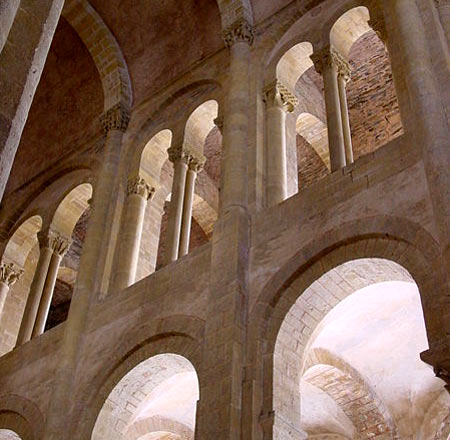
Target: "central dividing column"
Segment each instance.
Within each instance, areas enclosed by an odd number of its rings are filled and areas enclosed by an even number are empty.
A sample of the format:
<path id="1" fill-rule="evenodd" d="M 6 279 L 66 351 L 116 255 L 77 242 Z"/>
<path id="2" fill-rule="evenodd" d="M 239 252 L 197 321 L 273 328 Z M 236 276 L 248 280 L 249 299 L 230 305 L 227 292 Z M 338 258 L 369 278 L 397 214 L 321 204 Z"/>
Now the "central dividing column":
<path id="1" fill-rule="evenodd" d="M 229 50 L 229 70 L 224 92 L 223 115 L 223 139 L 220 204 L 219 218 L 216 222 L 212 239 L 210 289 L 205 332 L 204 361 L 204 379 L 201 384 L 199 407 L 196 428 L 196 439 L 241 439 L 242 400 L 245 359 L 246 321 L 248 305 L 248 279 L 250 218 L 248 212 L 248 164 L 249 148 L 248 141 L 250 112 L 256 108 L 250 104 L 250 83 L 249 79 L 251 46 L 253 39 L 253 28 L 247 21 L 240 19 L 224 32 L 225 42 Z"/>
<path id="2" fill-rule="evenodd" d="M 8 292 L 13 284 L 18 281 L 23 274 L 24 271 L 22 269 L 18 269 L 13 263 L 1 263 L 0 266 L 0 317 L 2 313 Z"/>
<path id="3" fill-rule="evenodd" d="M 179 252 L 180 257 L 185 255 L 188 253 L 191 228 L 192 214 L 195 187 L 195 183 L 197 175 L 202 169 L 205 161 L 205 157 L 197 157 L 191 154 L 189 158 L 185 189 L 185 193 L 183 205 L 183 209 L 181 229 L 181 234 Z"/>
<path id="4" fill-rule="evenodd" d="M 71 440 L 70 418 L 73 413 L 72 400 L 78 360 L 83 344 L 83 338 L 91 306 L 98 300 L 100 293 L 100 287 L 106 264 L 103 256 L 112 241 L 112 232 L 111 227 L 105 227 L 115 211 L 115 206 L 120 188 L 120 160 L 123 143 L 123 136 L 128 126 L 130 116 L 125 104 L 119 103 L 105 112 L 101 119 L 106 133 L 103 156 L 94 187 L 92 208 L 83 248 L 77 280 L 64 330 L 64 335 L 61 341 L 57 369 L 55 373 L 52 398 L 47 413 L 46 425 L 43 437 L 47 440 Z"/>
<path id="5" fill-rule="evenodd" d="M 168 222 L 167 239 L 167 246 L 165 258 L 167 264 L 177 260 L 179 253 L 180 237 L 183 212 L 183 206 L 187 172 L 188 168 L 189 155 L 181 144 L 168 148 L 169 160 L 174 164 L 174 172 Z"/>
<path id="6" fill-rule="evenodd" d="M 345 149 L 346 165 L 353 163 L 353 151 L 349 115 L 346 91 L 346 85 L 349 81 L 351 76 L 351 69 L 349 63 L 341 56 L 336 52 L 334 52 L 338 73 L 338 84 L 343 131 L 344 145 Z"/>
<path id="7" fill-rule="evenodd" d="M 135 282 L 136 271 L 138 263 L 140 246 L 147 201 L 151 199 L 155 191 L 144 179 L 138 176 L 134 176 L 128 180 L 127 189 L 127 194 L 125 202 L 119 235 L 119 241 L 118 252 L 116 256 L 114 273 L 115 279 L 115 287 L 120 290 L 129 286 Z"/>
<path id="8" fill-rule="evenodd" d="M 71 243 L 69 239 L 55 233 L 50 239 L 50 246 L 52 253 L 45 281 L 39 306 L 36 317 L 36 319 L 32 333 L 32 338 L 39 336 L 44 332 L 47 319 L 52 299 L 60 264 Z"/>
<path id="9" fill-rule="evenodd" d="M 48 233 L 48 231 L 41 231 L 37 234 L 40 252 L 38 261 L 30 288 L 17 339 L 16 346 L 17 347 L 29 341 L 31 338 L 38 311 L 51 258 L 53 253 L 50 244 Z"/>
<path id="10" fill-rule="evenodd" d="M 286 145 L 286 113 L 293 111 L 298 102 L 294 95 L 293 96 L 277 79 L 275 83 L 266 88 L 264 92 L 264 99 L 266 103 L 267 137 L 267 165 L 266 169 L 267 175 L 267 206 L 273 206 L 281 202 L 287 198 L 287 168 Z"/>
<path id="11" fill-rule="evenodd" d="M 337 69 L 336 58 L 330 46 L 328 46 L 312 54 L 311 57 L 317 72 L 323 76 L 325 100 L 327 117 L 327 123 L 331 170 L 333 172 L 344 167 L 346 163 L 341 108 L 338 83 L 338 73 Z"/>

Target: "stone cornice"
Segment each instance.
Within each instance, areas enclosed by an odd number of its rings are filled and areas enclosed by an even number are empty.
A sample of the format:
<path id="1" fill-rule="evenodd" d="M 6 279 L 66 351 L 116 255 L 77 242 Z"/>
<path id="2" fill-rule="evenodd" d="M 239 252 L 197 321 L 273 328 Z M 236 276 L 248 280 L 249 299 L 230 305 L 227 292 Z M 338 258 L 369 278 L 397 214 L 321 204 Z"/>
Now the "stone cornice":
<path id="1" fill-rule="evenodd" d="M 276 105 L 282 108 L 288 112 L 292 112 L 298 104 L 298 99 L 278 80 L 277 80 L 271 84 L 264 89 L 264 101 L 270 106 Z"/>
<path id="2" fill-rule="evenodd" d="M 112 130 L 116 130 L 118 131 L 125 132 L 128 126 L 130 119 L 130 112 L 122 103 L 118 103 L 105 112 L 101 117 L 101 122 L 103 126 L 105 133 L 107 133 Z"/>
<path id="3" fill-rule="evenodd" d="M 49 241 L 50 247 L 52 250 L 54 254 L 61 256 L 61 257 L 65 255 L 71 244 L 71 240 L 65 237 L 58 233 L 54 232 L 50 235 Z"/>
<path id="4" fill-rule="evenodd" d="M 145 180 L 145 179 L 139 176 L 133 176 L 128 179 L 127 186 L 127 195 L 135 194 L 140 196 L 147 200 L 151 199 L 155 192 L 155 188 L 150 186 Z"/>
<path id="5" fill-rule="evenodd" d="M 0 268 L 0 281 L 10 287 L 16 282 L 20 279 L 24 272 L 24 270 L 19 268 L 12 263 L 1 263 Z"/>
<path id="6" fill-rule="evenodd" d="M 230 47 L 236 43 L 240 42 L 244 42 L 252 46 L 254 39 L 254 31 L 253 27 L 247 20 L 242 18 L 234 23 L 223 31 L 223 38 L 226 46 Z"/>

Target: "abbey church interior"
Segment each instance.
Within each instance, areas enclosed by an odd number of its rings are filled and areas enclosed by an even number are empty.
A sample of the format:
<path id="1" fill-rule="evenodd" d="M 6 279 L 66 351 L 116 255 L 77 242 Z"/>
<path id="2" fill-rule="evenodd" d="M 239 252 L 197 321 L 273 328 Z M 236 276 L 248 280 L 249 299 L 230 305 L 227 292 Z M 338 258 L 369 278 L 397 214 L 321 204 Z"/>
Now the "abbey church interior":
<path id="1" fill-rule="evenodd" d="M 0 440 L 450 440 L 450 0 L 0 0 Z"/>

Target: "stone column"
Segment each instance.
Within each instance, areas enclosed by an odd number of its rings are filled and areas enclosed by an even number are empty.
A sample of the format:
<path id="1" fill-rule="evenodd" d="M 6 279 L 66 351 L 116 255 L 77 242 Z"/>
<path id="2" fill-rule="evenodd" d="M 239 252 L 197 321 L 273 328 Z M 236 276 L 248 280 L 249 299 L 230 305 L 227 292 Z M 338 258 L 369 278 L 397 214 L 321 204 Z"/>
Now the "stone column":
<path id="1" fill-rule="evenodd" d="M 41 299 L 44 286 L 47 275 L 48 269 L 53 252 L 50 246 L 48 232 L 46 231 L 40 231 L 38 234 L 38 239 L 40 250 L 39 259 L 37 264 L 27 300 L 16 344 L 17 347 L 27 342 L 31 339 L 32 333 Z"/>
<path id="2" fill-rule="evenodd" d="M 115 273 L 115 287 L 120 290 L 126 288 L 134 283 L 137 269 L 142 232 L 147 202 L 154 194 L 156 188 L 150 187 L 144 179 L 138 176 L 134 176 L 128 180 L 127 189 L 127 195 L 124 206 L 119 237 L 119 241 L 118 252 L 116 256 Z"/>
<path id="3" fill-rule="evenodd" d="M 197 157 L 190 155 L 188 164 L 188 168 L 186 180 L 185 192 L 183 206 L 183 211 L 181 229 L 181 234 L 179 252 L 179 257 L 186 255 L 189 250 L 189 244 L 191 228 L 192 214 L 194 195 L 196 177 L 203 167 L 205 161 L 205 157 Z"/>
<path id="4" fill-rule="evenodd" d="M 44 332 L 51 303 L 60 264 L 64 255 L 70 247 L 71 241 L 68 239 L 58 234 L 56 234 L 50 237 L 50 246 L 52 253 L 42 293 L 42 295 L 37 313 L 35 322 L 32 333 L 32 338 L 39 336 Z"/>
<path id="5" fill-rule="evenodd" d="M 266 170 L 267 174 L 267 190 L 266 194 L 268 206 L 273 206 L 281 202 L 287 198 L 287 168 L 286 145 L 286 113 L 293 111 L 298 102 L 294 95 L 293 96 L 277 79 L 275 83 L 266 88 L 264 92 L 264 99 L 266 103 L 267 156 L 267 166 Z"/>
<path id="6" fill-rule="evenodd" d="M 105 112 L 101 118 L 106 134 L 103 156 L 99 172 L 94 187 L 92 210 L 88 225 L 79 267 L 78 275 L 71 303 L 63 337 L 60 344 L 60 352 L 58 366 L 54 377 L 52 398 L 48 409 L 45 429 L 43 437 L 47 440 L 69 440 L 71 434 L 66 430 L 71 412 L 72 396 L 79 353 L 82 349 L 83 337 L 90 308 L 99 298 L 101 280 L 105 271 L 106 252 L 111 245 L 112 225 L 111 218 L 114 214 L 117 201 L 117 195 L 120 190 L 120 160 L 124 133 L 127 129 L 130 117 L 129 112 L 124 104 L 118 103 Z"/>
<path id="7" fill-rule="evenodd" d="M 335 54 L 338 73 L 338 84 L 343 131 L 346 163 L 347 165 L 353 163 L 353 151 L 350 124 L 346 91 L 346 85 L 349 81 L 351 76 L 351 69 L 349 64 L 343 57 L 336 53 Z"/>
<path id="8" fill-rule="evenodd" d="M 24 271 L 22 269 L 18 269 L 13 263 L 1 263 L 0 266 L 0 316 L 2 314 L 7 295 L 11 287 L 15 282 L 19 280 L 22 275 Z"/>
<path id="9" fill-rule="evenodd" d="M 382 0 L 388 34 L 398 48 L 402 61 L 402 69 L 399 73 L 407 87 L 413 123 L 407 133 L 410 142 L 414 142 L 421 147 L 423 163 L 428 183 L 428 189 L 432 204 L 437 235 L 442 252 L 442 269 L 436 270 L 435 279 L 441 279 L 442 291 L 435 291 L 436 301 L 424 303 L 423 307 L 430 349 L 422 354 L 422 359 L 434 366 L 437 370 L 450 372 L 450 311 L 448 307 L 448 293 L 450 289 L 450 210 L 449 199 L 450 177 L 449 130 L 426 39 L 424 26 L 416 0 Z"/>
<path id="10" fill-rule="evenodd" d="M 230 49 L 230 63 L 227 93 L 223 113 L 224 124 L 222 129 L 223 139 L 221 177 L 221 213 L 225 212 L 231 208 L 237 207 L 246 211 L 248 203 L 248 140 L 249 118 L 249 68 L 250 48 L 253 41 L 253 32 L 246 20 L 240 20 L 224 34 L 225 45 Z"/>
<path id="11" fill-rule="evenodd" d="M 339 95 L 338 78 L 336 59 L 333 49 L 328 46 L 310 56 L 317 71 L 323 76 L 325 99 L 327 118 L 327 123 L 331 170 L 332 172 L 344 167 L 346 163 L 345 158 L 345 150 L 340 99 Z"/>
<path id="12" fill-rule="evenodd" d="M 0 54 L 2 50 L 6 41 L 20 3 L 20 0 L 2 0 L 0 8 Z"/>
<path id="13" fill-rule="evenodd" d="M 448 47 L 450 48 L 450 0 L 434 0 L 436 7 L 438 11 L 440 20 L 446 39 Z"/>
<path id="14" fill-rule="evenodd" d="M 170 161 L 174 164 L 174 172 L 170 205 L 169 211 L 167 235 L 166 264 L 174 261 L 178 258 L 179 250 L 181 227 L 183 212 L 183 205 L 189 156 L 180 143 L 179 145 L 169 148 L 168 152 Z"/>
<path id="15" fill-rule="evenodd" d="M 7 36 L 7 41 L 0 55 L 0 96 L 8 98 L 0 100 L 0 201 L 1 201 L 28 114 L 45 62 L 64 2 L 64 0 L 21 1 L 19 9 L 15 8 L 16 1 L 7 0 L 7 5 L 11 6 L 9 13 L 2 17 L 0 24 L 4 26 L 11 21 L 15 10 L 15 17 Z"/>

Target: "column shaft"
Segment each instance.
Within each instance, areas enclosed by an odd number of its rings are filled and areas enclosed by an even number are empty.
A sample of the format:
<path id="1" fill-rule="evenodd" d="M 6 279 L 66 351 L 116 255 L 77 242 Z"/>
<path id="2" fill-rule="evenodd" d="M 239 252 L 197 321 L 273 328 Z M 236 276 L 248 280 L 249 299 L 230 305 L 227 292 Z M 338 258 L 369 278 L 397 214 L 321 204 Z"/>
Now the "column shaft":
<path id="1" fill-rule="evenodd" d="M 230 46 L 230 60 L 229 85 L 223 115 L 224 119 L 221 179 L 221 214 L 233 207 L 239 207 L 247 211 L 248 197 L 248 154 L 249 98 L 249 68 L 250 46 L 247 41 L 238 41 Z"/>
<path id="2" fill-rule="evenodd" d="M 267 200 L 268 206 L 273 206 L 281 202 L 287 198 L 287 172 L 286 149 L 286 112 L 282 107 L 275 105 L 267 109 Z"/>
<path id="3" fill-rule="evenodd" d="M 6 41 L 20 3 L 20 0 L 2 0 L 2 5 L 0 8 L 0 54 L 2 50 Z"/>
<path id="4" fill-rule="evenodd" d="M 327 120 L 328 135 L 330 156 L 331 172 L 335 171 L 345 166 L 345 152 L 340 102 L 337 76 L 337 72 L 334 66 L 327 66 L 324 71 L 323 74 Z"/>
<path id="5" fill-rule="evenodd" d="M 183 213 L 181 229 L 181 236 L 180 240 L 179 257 L 183 256 L 187 254 L 189 250 L 189 244 L 191 228 L 192 216 L 193 203 L 194 197 L 195 183 L 197 174 L 195 170 L 189 169 L 187 173 L 185 191 L 185 195 L 183 205 Z"/>
<path id="6" fill-rule="evenodd" d="M 9 291 L 9 286 L 6 282 L 0 281 L 0 318 L 6 301 L 6 298 Z"/>
<path id="7" fill-rule="evenodd" d="M 46 244 L 40 247 L 40 253 L 39 258 L 30 289 L 20 327 L 16 345 L 17 347 L 30 340 L 32 335 L 33 328 L 35 324 L 37 314 L 42 295 L 43 290 L 52 254 L 52 250 Z"/>
<path id="8" fill-rule="evenodd" d="M 167 245 L 165 258 L 167 264 L 177 259 L 179 254 L 179 247 L 183 209 L 183 205 L 186 181 L 187 170 L 188 168 L 187 161 L 183 156 L 174 160 L 174 173 L 171 198 L 169 210 L 168 228 L 167 235 Z"/>
<path id="9" fill-rule="evenodd" d="M 130 179 L 128 183 L 127 195 L 123 211 L 119 236 L 119 241 L 118 252 L 116 256 L 114 273 L 115 279 L 115 287 L 120 290 L 129 286 L 135 282 L 136 271 L 138 263 L 140 246 L 146 207 L 148 199 L 154 190 L 150 188 L 144 180 L 138 177 Z"/>
<path id="10" fill-rule="evenodd" d="M 347 81 L 344 75 L 338 75 L 338 81 L 339 95 L 342 120 L 343 134 L 345 151 L 346 165 L 353 163 L 353 151 L 350 124 L 346 91 L 346 83 Z"/>
<path id="11" fill-rule="evenodd" d="M 447 42 L 447 46 L 450 50 L 450 0 L 435 0 L 436 6 L 438 10 L 440 20 Z"/>
<path id="12" fill-rule="evenodd" d="M 43 289 L 42 295 L 37 314 L 32 334 L 32 338 L 36 337 L 44 333 L 46 323 L 53 295 L 59 268 L 63 256 L 53 253 L 51 257 L 47 275 Z"/>

